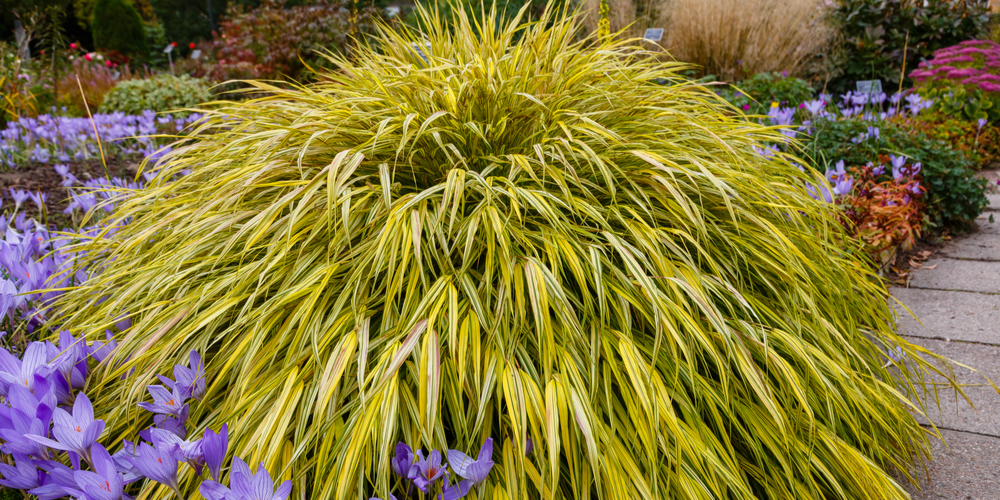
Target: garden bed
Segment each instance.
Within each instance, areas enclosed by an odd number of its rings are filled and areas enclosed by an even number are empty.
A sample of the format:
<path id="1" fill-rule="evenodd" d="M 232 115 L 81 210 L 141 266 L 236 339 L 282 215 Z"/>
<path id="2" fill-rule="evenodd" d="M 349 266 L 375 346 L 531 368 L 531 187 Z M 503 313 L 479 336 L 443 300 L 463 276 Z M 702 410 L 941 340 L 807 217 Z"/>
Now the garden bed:
<path id="1" fill-rule="evenodd" d="M 71 189 L 63 186 L 63 179 L 50 164 L 31 163 L 12 171 L 0 172 L 0 189 L 7 200 L 7 204 L 13 204 L 11 191 L 25 191 L 47 197 L 46 206 L 48 222 L 55 227 L 60 229 L 72 226 L 71 215 L 64 213 L 71 202 Z M 70 173 L 82 182 L 109 177 L 117 177 L 131 180 L 136 176 L 139 165 L 138 158 L 127 159 L 111 158 L 106 169 L 100 160 L 91 160 L 66 163 Z M 22 203 L 21 210 L 26 217 L 41 220 L 40 209 L 30 199 Z M 77 184 L 75 188 L 78 193 L 83 189 Z"/>

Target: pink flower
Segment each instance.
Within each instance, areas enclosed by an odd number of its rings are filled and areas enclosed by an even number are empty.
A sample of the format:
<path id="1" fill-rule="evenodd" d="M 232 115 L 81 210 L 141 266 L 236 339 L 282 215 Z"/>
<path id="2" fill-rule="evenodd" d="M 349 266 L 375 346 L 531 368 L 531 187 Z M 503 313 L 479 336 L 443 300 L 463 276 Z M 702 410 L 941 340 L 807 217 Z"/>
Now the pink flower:
<path id="1" fill-rule="evenodd" d="M 69 48 L 75 50 L 77 48 L 77 44 L 75 43 L 71 43 Z"/>
<path id="2" fill-rule="evenodd" d="M 89 53 L 84 55 L 85 60 L 90 61 L 92 61 L 92 55 Z"/>
<path id="3" fill-rule="evenodd" d="M 1000 84 L 989 82 L 979 82 L 979 89 L 988 92 L 1000 92 Z"/>
<path id="4" fill-rule="evenodd" d="M 962 69 L 958 69 L 948 72 L 947 77 L 950 79 L 956 79 L 972 77 L 978 75 L 980 70 L 973 68 L 964 68 Z"/>
<path id="5" fill-rule="evenodd" d="M 946 64 L 968 62 L 975 62 L 975 59 L 973 57 L 966 55 L 951 57 L 950 58 L 936 59 L 932 62 L 939 64 Z"/>

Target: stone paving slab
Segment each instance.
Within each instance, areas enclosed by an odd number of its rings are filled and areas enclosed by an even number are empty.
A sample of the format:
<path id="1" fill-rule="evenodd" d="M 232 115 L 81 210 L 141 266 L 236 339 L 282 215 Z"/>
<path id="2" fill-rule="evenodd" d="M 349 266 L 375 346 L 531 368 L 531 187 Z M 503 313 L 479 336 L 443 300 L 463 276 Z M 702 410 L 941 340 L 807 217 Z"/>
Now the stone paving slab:
<path id="1" fill-rule="evenodd" d="M 1000 211 L 1000 194 L 987 194 L 987 199 L 988 197 L 989 204 L 986 209 L 988 211 Z"/>
<path id="2" fill-rule="evenodd" d="M 962 342 L 950 342 L 928 339 L 919 339 L 909 338 L 911 342 L 958 363 L 974 368 L 977 372 L 963 367 L 953 366 L 955 380 L 964 385 L 963 390 L 975 406 L 974 408 L 960 395 L 948 387 L 940 387 L 936 402 L 933 393 L 929 394 L 924 402 L 928 418 L 938 426 L 960 431 L 965 431 L 989 435 L 1000 438 L 1000 394 L 990 386 L 984 376 L 996 383 L 1000 382 L 1000 346 L 993 346 Z M 934 375 L 933 380 L 944 381 L 943 377 Z"/>
<path id="3" fill-rule="evenodd" d="M 911 287 L 944 290 L 959 290 L 988 293 L 1000 293 L 1000 265 L 996 262 L 987 262 L 934 257 L 930 259 L 921 268 L 912 270 Z"/>
<path id="4" fill-rule="evenodd" d="M 944 430 L 940 432 L 946 443 L 932 438 L 931 445 L 932 460 L 928 466 L 927 476 L 921 468 L 919 472 L 921 492 L 903 480 L 899 481 L 911 495 L 911 500 L 1000 500 L 1000 439 L 972 434 Z"/>
<path id="5" fill-rule="evenodd" d="M 946 247 L 937 253 L 938 255 L 949 258 L 996 261 L 1000 261 L 1000 234 L 996 234 L 982 232 L 958 238 L 957 238 Z"/>
<path id="6" fill-rule="evenodd" d="M 897 311 L 900 334 L 921 337 L 968 341 L 1000 345 L 1000 295 L 896 287 L 891 289 L 892 295 L 915 315 L 916 319 L 894 301 L 892 303 Z"/>

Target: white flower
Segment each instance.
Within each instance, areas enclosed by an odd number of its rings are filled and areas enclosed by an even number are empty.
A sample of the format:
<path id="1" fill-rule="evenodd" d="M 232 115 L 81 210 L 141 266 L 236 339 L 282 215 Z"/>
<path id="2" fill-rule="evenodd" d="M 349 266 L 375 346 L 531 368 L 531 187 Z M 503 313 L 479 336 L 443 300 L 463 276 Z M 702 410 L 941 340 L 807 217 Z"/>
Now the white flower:
<path id="1" fill-rule="evenodd" d="M 101 54 L 97 54 L 96 57 L 97 60 L 103 60 L 103 56 Z"/>

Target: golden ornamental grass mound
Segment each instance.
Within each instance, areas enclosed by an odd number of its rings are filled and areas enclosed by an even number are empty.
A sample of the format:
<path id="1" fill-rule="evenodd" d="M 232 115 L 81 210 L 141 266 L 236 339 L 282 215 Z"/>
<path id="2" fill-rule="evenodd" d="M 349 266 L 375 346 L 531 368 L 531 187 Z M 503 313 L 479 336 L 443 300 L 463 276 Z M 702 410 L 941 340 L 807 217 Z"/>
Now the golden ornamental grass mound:
<path id="1" fill-rule="evenodd" d="M 894 334 L 885 292 L 847 242 L 830 206 L 810 199 L 803 185 L 809 178 L 783 156 L 768 160 L 753 148 L 782 137 L 775 129 L 737 120 L 714 94 L 679 75 L 685 66 L 659 61 L 625 41 L 578 41 L 580 17 L 553 9 L 537 24 L 495 18 L 471 19 L 455 8 L 454 20 L 423 10 L 423 33 L 380 30 L 377 49 L 363 49 L 319 83 L 287 90 L 256 82 L 269 96 L 218 108 L 198 127 L 198 139 L 170 153 L 157 179 L 114 212 L 116 233 L 77 246 L 100 273 L 60 299 L 58 311 L 75 332 L 98 338 L 122 314 L 132 315 L 135 326 L 119 336 L 121 349 L 89 391 L 109 423 L 106 442 L 135 437 L 148 415 L 135 408 L 154 376 L 196 349 L 205 354 L 209 380 L 205 402 L 192 406 L 192 433 L 229 422 L 232 455 L 294 480 L 295 499 L 353 499 L 402 493 L 389 461 L 397 440 L 422 448 L 453 448 L 473 453 L 487 436 L 496 439 L 495 469 L 470 499 L 906 498 L 886 469 L 905 469 L 928 452 L 928 433 L 917 424 L 909 398 L 919 393 L 927 366 L 914 347 Z M 912 362 L 896 367 L 883 351 L 899 344 Z M 197 483 L 188 470 L 180 489 L 193 495 Z"/>

